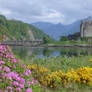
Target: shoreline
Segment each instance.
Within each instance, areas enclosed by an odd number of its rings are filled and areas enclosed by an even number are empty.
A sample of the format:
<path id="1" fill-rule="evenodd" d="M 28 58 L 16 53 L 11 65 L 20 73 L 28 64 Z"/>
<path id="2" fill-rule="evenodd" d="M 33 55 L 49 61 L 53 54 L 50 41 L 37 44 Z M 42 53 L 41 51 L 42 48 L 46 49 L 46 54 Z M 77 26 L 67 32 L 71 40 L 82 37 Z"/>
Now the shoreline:
<path id="1" fill-rule="evenodd" d="M 77 48 L 75 47 L 86 48 L 92 48 L 92 45 L 87 45 L 89 44 L 84 45 L 86 44 L 80 45 L 21 45 L 9 44 L 0 44 L 1 45 L 16 46 L 20 46 L 27 47 L 31 47 L 44 48 L 52 47 L 52 48 L 56 47 L 54 48 L 66 48 L 70 47 Z"/>

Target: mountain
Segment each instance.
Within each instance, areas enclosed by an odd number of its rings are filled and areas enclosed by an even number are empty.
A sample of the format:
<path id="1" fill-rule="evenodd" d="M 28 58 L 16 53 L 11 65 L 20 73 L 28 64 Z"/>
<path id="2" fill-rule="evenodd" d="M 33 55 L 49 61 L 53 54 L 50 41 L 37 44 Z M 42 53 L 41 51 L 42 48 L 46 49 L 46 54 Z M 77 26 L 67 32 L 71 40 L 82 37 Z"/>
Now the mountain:
<path id="1" fill-rule="evenodd" d="M 92 21 L 92 16 L 90 16 L 84 19 L 86 21 Z"/>
<path id="2" fill-rule="evenodd" d="M 41 22 L 33 23 L 32 25 L 36 26 L 37 27 L 47 34 L 51 36 L 53 38 L 58 40 L 58 38 L 59 40 L 61 36 L 66 36 L 70 34 L 72 34 L 76 32 L 80 32 L 80 28 L 81 20 L 79 20 L 73 23 L 68 25 L 64 25 L 60 23 L 56 24 L 45 22 Z"/>
<path id="3" fill-rule="evenodd" d="M 25 23 L 21 21 L 14 20 L 10 20 L 6 19 L 6 17 L 2 15 L 0 15 L 0 37 L 3 37 L 1 36 L 6 35 L 7 39 L 10 40 L 23 40 L 21 39 L 27 40 L 42 39 L 43 39 L 44 35 L 45 36 L 47 35 L 41 31 L 41 30 L 34 26 L 30 24 Z"/>
<path id="4" fill-rule="evenodd" d="M 92 21 L 92 16 L 89 16 L 89 17 L 82 19 L 76 21 L 71 24 L 65 25 L 60 23 L 56 24 L 51 23 L 47 22 L 38 22 L 31 24 L 37 27 L 43 31 L 45 33 L 49 35 L 53 38 L 57 40 L 59 40 L 61 36 L 68 36 L 69 34 L 73 34 L 77 32 L 80 32 L 80 25 L 82 20 L 87 21 Z"/>

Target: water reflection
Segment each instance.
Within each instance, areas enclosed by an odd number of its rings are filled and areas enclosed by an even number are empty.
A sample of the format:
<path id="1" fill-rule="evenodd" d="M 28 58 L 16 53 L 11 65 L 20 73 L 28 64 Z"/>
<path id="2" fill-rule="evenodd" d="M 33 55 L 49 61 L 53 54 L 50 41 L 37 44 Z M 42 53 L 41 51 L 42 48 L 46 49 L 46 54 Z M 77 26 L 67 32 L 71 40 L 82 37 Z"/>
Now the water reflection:
<path id="1" fill-rule="evenodd" d="M 19 47 L 12 47 L 14 53 L 18 56 L 20 56 L 18 57 L 24 60 L 31 60 L 29 59 L 33 57 L 38 58 L 49 58 L 53 56 L 68 56 L 69 57 L 76 56 L 76 57 L 80 55 L 86 56 L 87 55 L 92 55 L 92 48 L 37 48 L 25 47 L 21 47 L 17 46 Z"/>

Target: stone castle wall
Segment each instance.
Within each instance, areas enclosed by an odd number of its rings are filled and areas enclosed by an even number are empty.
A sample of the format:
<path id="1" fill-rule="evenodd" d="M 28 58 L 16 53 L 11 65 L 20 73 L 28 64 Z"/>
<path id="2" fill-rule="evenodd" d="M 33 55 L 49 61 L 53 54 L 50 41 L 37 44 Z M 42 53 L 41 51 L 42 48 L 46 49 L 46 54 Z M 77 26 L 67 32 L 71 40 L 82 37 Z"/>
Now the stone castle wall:
<path id="1" fill-rule="evenodd" d="M 83 38 L 84 37 L 92 37 L 92 21 L 82 21 L 80 28 L 81 37 Z"/>

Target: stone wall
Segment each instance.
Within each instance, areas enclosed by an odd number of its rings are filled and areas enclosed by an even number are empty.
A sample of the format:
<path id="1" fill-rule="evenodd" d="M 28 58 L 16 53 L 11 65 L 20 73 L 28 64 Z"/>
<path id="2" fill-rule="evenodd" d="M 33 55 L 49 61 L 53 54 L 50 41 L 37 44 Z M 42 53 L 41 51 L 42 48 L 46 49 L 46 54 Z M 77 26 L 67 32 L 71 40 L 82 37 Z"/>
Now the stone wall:
<path id="1" fill-rule="evenodd" d="M 83 38 L 84 37 L 92 37 L 92 21 L 82 21 L 80 28 L 81 37 Z"/>
<path id="2" fill-rule="evenodd" d="M 43 43 L 43 40 L 31 40 L 29 41 L 2 41 L 1 40 L 0 45 L 4 45 L 17 46 L 37 46 L 38 44 L 38 46 Z"/>

